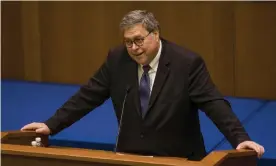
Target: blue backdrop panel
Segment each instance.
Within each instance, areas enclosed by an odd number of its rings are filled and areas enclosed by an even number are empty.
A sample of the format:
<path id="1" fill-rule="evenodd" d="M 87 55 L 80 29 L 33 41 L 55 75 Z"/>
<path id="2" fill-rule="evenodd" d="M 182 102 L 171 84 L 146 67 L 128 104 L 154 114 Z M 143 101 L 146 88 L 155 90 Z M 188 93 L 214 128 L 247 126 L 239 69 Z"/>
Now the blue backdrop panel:
<path id="1" fill-rule="evenodd" d="M 263 156 L 263 158 L 271 158 L 276 159 L 276 102 L 274 101 L 267 101 L 263 107 L 256 111 L 256 114 L 252 117 L 250 121 L 249 121 L 245 124 L 244 125 L 250 136 L 253 140 L 261 144 L 265 147 L 266 152 Z M 223 145 L 217 148 L 217 150 L 220 150 L 229 149 L 230 146 L 229 143 L 224 143 Z"/>
<path id="2" fill-rule="evenodd" d="M 2 99 L 1 111 L 2 113 L 2 131 L 13 130 L 17 130 L 26 124 L 32 122 L 40 122 L 45 120 L 54 114 L 57 109 L 71 96 L 79 89 L 79 86 L 73 85 L 50 84 L 44 83 L 25 82 L 17 81 L 2 81 L 1 87 Z M 115 143 L 117 131 L 117 124 L 111 100 L 107 100 L 105 103 L 71 126 L 49 139 L 79 141 L 102 143 Z"/>
<path id="3" fill-rule="evenodd" d="M 39 122 L 45 120 L 55 113 L 56 110 L 70 97 L 79 89 L 79 85 L 68 85 L 17 81 L 1 80 L 1 127 L 2 131 L 14 130 L 18 130 L 24 125 L 31 122 Z M 118 125 L 116 120 L 112 103 L 110 99 L 105 102 L 105 103 L 71 126 L 49 139 L 53 142 L 54 140 L 56 144 L 67 142 L 67 145 L 73 145 L 72 142 L 77 142 L 78 146 L 84 147 L 88 147 L 88 143 L 94 143 L 104 147 L 104 144 L 109 144 L 113 145 L 115 143 L 118 129 Z M 275 130 L 276 124 L 276 102 L 270 102 L 262 100 L 227 97 L 230 102 L 235 113 L 245 126 L 246 129 L 254 140 L 264 145 L 266 148 L 265 158 L 272 158 L 276 159 L 276 146 L 275 142 L 276 138 L 276 134 Z M 222 135 L 210 120 L 206 117 L 204 113 L 200 111 L 200 115 L 201 127 L 205 142 L 207 151 L 232 148 Z M 100 150 L 105 148 L 99 147 Z"/>
<path id="4" fill-rule="evenodd" d="M 207 152 L 209 152 L 215 149 L 216 149 L 216 147 L 225 142 L 228 142 L 222 134 L 209 118 L 204 113 L 200 111 L 200 114 L 201 128 L 204 138 L 206 148 Z M 241 98 L 226 97 L 226 98 L 230 103 L 235 114 L 237 115 L 241 122 L 242 122 L 253 112 L 257 110 L 263 105 L 265 101 L 261 100 L 256 100 Z M 230 149 L 233 147 L 229 147 Z"/>

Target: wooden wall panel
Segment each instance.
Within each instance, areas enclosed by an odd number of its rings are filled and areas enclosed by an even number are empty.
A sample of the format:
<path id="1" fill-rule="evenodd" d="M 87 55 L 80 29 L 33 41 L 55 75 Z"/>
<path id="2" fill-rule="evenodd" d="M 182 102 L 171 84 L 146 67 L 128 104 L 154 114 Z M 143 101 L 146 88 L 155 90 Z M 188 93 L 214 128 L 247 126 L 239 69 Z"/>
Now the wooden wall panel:
<path id="1" fill-rule="evenodd" d="M 193 49 L 203 56 L 212 74 L 214 73 L 214 51 L 213 38 L 214 34 L 213 27 L 213 8 L 211 3 L 183 2 L 161 2 L 157 4 L 157 2 L 63 2 L 54 3 L 46 2 L 41 2 L 40 7 L 41 33 L 42 37 L 43 77 L 45 81 L 81 83 L 87 80 L 88 76 L 92 75 L 104 59 L 108 49 L 120 43 L 121 36 L 119 32 L 118 25 L 123 15 L 131 10 L 138 9 L 147 9 L 154 12 L 160 21 L 162 28 L 162 33 L 165 38 L 172 40 L 183 46 Z M 52 11 L 50 14 L 48 11 Z"/>
<path id="2" fill-rule="evenodd" d="M 276 2 L 249 2 L 247 3 L 239 3 L 236 7 L 236 41 L 235 72 L 235 90 L 237 96 L 256 97 L 271 99 L 276 99 L 276 43 Z"/>
<path id="3" fill-rule="evenodd" d="M 99 2 L 57 2 L 53 3 L 49 2 L 40 2 L 40 18 L 41 24 L 40 28 L 43 41 L 42 42 L 43 72 L 43 80 L 51 82 L 74 83 L 81 84 L 87 81 L 90 76 L 98 69 L 107 56 L 108 49 L 117 45 L 121 42 L 121 38 L 119 38 L 119 30 L 118 23 L 122 16 L 128 10 L 121 10 L 122 8 L 119 4 Z M 131 3 L 128 3 L 123 7 L 127 8 Z M 53 11 L 50 14 L 49 11 Z"/>
<path id="4" fill-rule="evenodd" d="M 250 97 L 276 98 L 275 89 L 275 52 L 276 27 L 275 22 L 275 2 L 169 2 L 153 2 L 146 1 L 136 2 L 124 1 L 118 2 L 90 1 L 59 1 L 38 2 L 3 2 L 2 51 L 2 78 L 12 78 L 36 81 L 65 83 L 82 84 L 86 82 L 100 66 L 107 56 L 108 49 L 119 45 L 122 41 L 122 35 L 119 30 L 119 23 L 124 14 L 134 9 L 144 9 L 154 12 L 161 25 L 161 35 L 166 39 L 173 41 L 198 53 L 205 59 L 207 66 L 214 81 L 223 95 Z"/>
<path id="5" fill-rule="evenodd" d="M 157 14 L 157 18 L 159 18 L 161 26 L 162 36 L 167 39 L 192 50 L 203 56 L 207 64 L 211 64 L 213 58 L 214 52 L 213 48 L 212 21 L 212 7 L 209 3 L 187 2 L 166 2 L 159 4 L 159 10 L 160 10 Z M 207 65 L 211 72 L 213 69 L 213 65 Z"/>
<path id="6" fill-rule="evenodd" d="M 11 79 L 15 79 L 24 80 L 24 59 L 22 42 L 21 29 L 21 2 L 1 2 L 1 60 L 2 58 L 1 65 L 1 78 Z"/>
<path id="7" fill-rule="evenodd" d="M 79 42 L 73 38 L 75 32 L 74 17 L 74 7 L 71 1 L 66 3 L 60 2 L 39 2 L 40 31 L 41 35 L 41 46 L 42 68 L 42 73 L 43 81 L 50 82 L 60 82 L 69 83 L 80 78 L 74 74 L 74 71 L 77 67 L 77 62 L 74 62 L 74 56 L 81 58 L 81 54 L 74 55 L 75 43 Z M 78 74 L 81 75 L 81 73 Z"/>
<path id="8" fill-rule="evenodd" d="M 21 4 L 21 20 L 22 20 L 21 24 L 22 28 L 21 27 L 22 39 L 23 50 L 24 66 L 24 78 L 25 80 L 36 81 L 42 81 L 42 77 L 41 70 L 42 72 L 41 64 L 42 62 L 40 48 L 40 34 L 39 27 L 38 2 L 26 2 Z"/>
<path id="9" fill-rule="evenodd" d="M 212 74 L 215 82 L 220 90 L 224 95 L 231 96 L 235 96 L 234 85 L 234 58 L 235 54 L 234 53 L 235 31 L 234 7 L 234 2 L 220 2 L 213 5 L 213 24 L 212 22 L 213 28 L 213 43 L 214 55 L 213 61 L 210 65 L 214 65 L 213 67 Z"/>

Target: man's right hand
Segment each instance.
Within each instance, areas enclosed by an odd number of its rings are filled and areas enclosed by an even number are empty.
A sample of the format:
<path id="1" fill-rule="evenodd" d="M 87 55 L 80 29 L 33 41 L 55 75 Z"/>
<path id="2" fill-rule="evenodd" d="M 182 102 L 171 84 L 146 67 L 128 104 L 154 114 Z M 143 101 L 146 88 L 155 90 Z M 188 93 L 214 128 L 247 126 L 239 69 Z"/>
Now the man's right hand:
<path id="1" fill-rule="evenodd" d="M 26 131 L 31 130 L 36 132 L 37 133 L 48 135 L 50 134 L 50 130 L 46 124 L 42 123 L 33 122 L 33 123 L 28 124 L 21 128 L 21 131 Z"/>

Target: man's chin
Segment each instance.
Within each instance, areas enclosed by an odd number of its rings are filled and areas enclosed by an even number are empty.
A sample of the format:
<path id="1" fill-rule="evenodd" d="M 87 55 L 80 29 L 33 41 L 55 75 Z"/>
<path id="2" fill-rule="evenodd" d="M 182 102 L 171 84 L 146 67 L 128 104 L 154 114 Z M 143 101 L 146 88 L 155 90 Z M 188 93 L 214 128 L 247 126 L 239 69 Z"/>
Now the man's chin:
<path id="1" fill-rule="evenodd" d="M 146 59 L 145 59 L 141 57 L 136 57 L 132 58 L 136 61 L 136 63 L 143 65 L 146 63 Z"/>
<path id="2" fill-rule="evenodd" d="M 142 60 L 136 60 L 137 63 L 142 65 L 146 65 L 147 64 L 146 61 Z"/>

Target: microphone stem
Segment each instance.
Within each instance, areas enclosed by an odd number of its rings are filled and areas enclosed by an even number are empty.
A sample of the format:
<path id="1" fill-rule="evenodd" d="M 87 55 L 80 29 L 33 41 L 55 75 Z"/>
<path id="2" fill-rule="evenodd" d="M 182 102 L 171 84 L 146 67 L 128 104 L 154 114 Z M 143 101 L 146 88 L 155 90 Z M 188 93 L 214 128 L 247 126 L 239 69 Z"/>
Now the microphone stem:
<path id="1" fill-rule="evenodd" d="M 124 110 L 126 100 L 129 90 L 129 88 L 127 88 L 125 96 L 123 101 L 122 110 L 121 114 L 120 119 L 118 130 L 116 142 L 114 151 L 116 154 L 117 150 L 117 149 L 119 138 L 122 125 L 122 122 Z"/>

